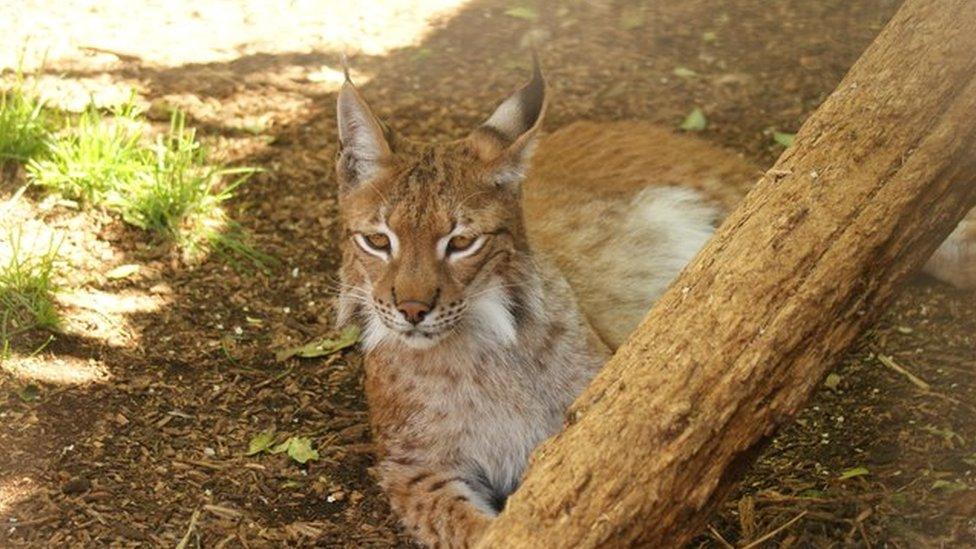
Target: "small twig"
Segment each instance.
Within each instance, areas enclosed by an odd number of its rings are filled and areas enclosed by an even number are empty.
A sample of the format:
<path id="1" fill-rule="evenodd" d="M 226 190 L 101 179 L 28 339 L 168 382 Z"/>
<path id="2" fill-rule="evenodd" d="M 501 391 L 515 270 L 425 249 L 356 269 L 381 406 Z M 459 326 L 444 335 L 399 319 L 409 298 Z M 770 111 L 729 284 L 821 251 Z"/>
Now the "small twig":
<path id="1" fill-rule="evenodd" d="M 118 58 L 122 61 L 129 62 L 140 62 L 143 60 L 139 57 L 134 55 L 122 53 L 114 50 L 106 49 L 94 46 L 81 46 L 80 49 L 89 51 L 95 53 L 99 53 L 112 55 Z"/>
<path id="2" fill-rule="evenodd" d="M 49 334 L 47 340 L 31 353 L 27 358 L 32 358 L 36 356 L 42 352 L 55 338 L 54 334 Z"/>
<path id="3" fill-rule="evenodd" d="M 192 534 L 196 527 L 196 524 L 199 517 L 200 511 L 199 509 L 195 509 L 191 517 L 186 533 L 176 547 L 176 549 L 186 549 L 189 543 Z"/>
<path id="4" fill-rule="evenodd" d="M 859 530 L 867 549 L 873 549 L 873 546 L 869 539 L 865 530 L 863 522 L 858 522 L 857 526 Z"/>
<path id="5" fill-rule="evenodd" d="M 203 509 L 222 518 L 235 521 L 240 519 L 244 514 L 240 511 L 229 507 L 218 505 L 208 504 L 203 506 Z"/>
<path id="6" fill-rule="evenodd" d="M 768 503 L 776 503 L 795 504 L 799 503 L 820 504 L 830 504 L 839 502 L 862 501 L 871 501 L 883 498 L 886 494 L 883 492 L 871 492 L 852 496 L 848 496 L 833 498 L 807 497 L 764 494 L 761 493 L 753 496 L 757 502 Z M 734 509 L 734 502 L 727 506 Z"/>
<path id="7" fill-rule="evenodd" d="M 923 393 L 928 396 L 933 396 L 941 399 L 956 405 L 967 408 L 971 412 L 976 413 L 976 408 L 975 408 L 967 403 L 954 398 L 935 391 L 930 391 Z"/>
<path id="8" fill-rule="evenodd" d="M 724 538 L 710 523 L 708 529 L 713 537 L 724 547 L 727 549 L 734 549 L 734 546 L 726 540 Z"/>
<path id="9" fill-rule="evenodd" d="M 104 526 L 108 524 L 104 518 L 103 518 L 102 514 L 87 506 L 82 508 L 83 511 L 91 516 Z"/>
<path id="10" fill-rule="evenodd" d="M 4 215 L 13 208 L 20 199 L 30 184 L 31 183 L 27 183 L 17 189 L 11 197 L 3 202 L 0 206 L 0 213 L 3 213 Z"/>
<path id="11" fill-rule="evenodd" d="M 913 374 L 903 367 L 896 363 L 892 357 L 886 355 L 878 354 L 877 357 L 882 364 L 892 370 L 903 375 L 912 383 L 924 391 L 931 391 L 931 385 Z"/>
<path id="12" fill-rule="evenodd" d="M 353 443 L 345 445 L 333 445 L 322 447 L 322 453 L 327 454 L 331 454 L 337 452 L 342 451 L 348 454 L 366 454 L 375 453 L 377 450 L 377 446 L 373 443 Z"/>
<path id="13" fill-rule="evenodd" d="M 803 511 L 795 517 L 783 525 L 742 547 L 740 549 L 750 549 L 758 546 L 764 542 L 772 538 L 791 526 L 807 514 L 809 511 Z"/>
<path id="14" fill-rule="evenodd" d="M 281 379 L 290 374 L 294 367 L 293 366 L 288 368 L 284 371 L 271 378 L 257 384 L 252 387 L 252 390 L 257 390 L 265 386 L 275 382 Z"/>
<path id="15" fill-rule="evenodd" d="M 174 462 L 182 463 L 188 465 L 200 467 L 212 470 L 222 470 L 228 466 L 220 464 L 202 460 L 182 459 L 175 459 Z"/>
<path id="16" fill-rule="evenodd" d="M 42 525 L 55 520 L 59 518 L 59 515 L 55 514 L 49 514 L 49 515 L 26 521 L 20 521 L 16 523 L 17 527 L 20 528 L 34 527 Z"/>

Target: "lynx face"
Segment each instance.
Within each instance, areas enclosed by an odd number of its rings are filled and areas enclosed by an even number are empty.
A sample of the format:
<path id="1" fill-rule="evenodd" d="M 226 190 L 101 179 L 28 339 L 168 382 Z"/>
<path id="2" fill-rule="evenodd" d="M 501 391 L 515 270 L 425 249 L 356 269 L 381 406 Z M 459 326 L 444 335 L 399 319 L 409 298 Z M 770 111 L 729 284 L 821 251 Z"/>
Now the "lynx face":
<path id="1" fill-rule="evenodd" d="M 453 336 L 469 337 L 486 344 L 509 345 L 516 339 L 518 317 L 527 305 L 519 290 L 520 273 L 529 260 L 521 213 L 519 184 L 544 107 L 544 83 L 537 71 L 533 81 L 506 101 L 486 123 L 467 138 L 443 145 L 417 145 L 393 140 L 348 80 L 338 99 L 340 150 L 337 166 L 344 237 L 339 322 L 358 321 L 363 328 L 366 350 L 382 345 L 402 345 L 414 349 L 427 349 Z"/>

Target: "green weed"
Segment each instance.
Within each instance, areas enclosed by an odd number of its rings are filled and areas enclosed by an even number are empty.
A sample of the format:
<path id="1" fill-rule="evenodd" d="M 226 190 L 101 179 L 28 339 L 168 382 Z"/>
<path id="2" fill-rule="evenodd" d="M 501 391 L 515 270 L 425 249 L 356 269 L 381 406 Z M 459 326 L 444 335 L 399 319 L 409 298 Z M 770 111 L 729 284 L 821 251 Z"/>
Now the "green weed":
<path id="1" fill-rule="evenodd" d="M 111 192 L 126 188 L 132 181 L 141 177 L 151 159 L 149 152 L 141 144 L 142 132 L 134 106 L 130 103 L 116 110 L 112 119 L 106 119 L 92 105 L 74 121 L 67 122 L 63 131 L 51 144 L 49 152 L 43 158 L 31 160 L 27 167 L 28 175 L 33 183 L 57 192 L 66 198 L 92 204 L 102 204 Z"/>
<path id="2" fill-rule="evenodd" d="M 230 256 L 241 256 L 259 263 L 262 256 L 248 244 L 243 230 L 227 218 L 222 205 L 233 197 L 234 193 L 256 170 L 252 168 L 227 168 L 208 164 L 205 151 L 196 138 L 194 130 L 186 127 L 184 113 L 177 111 L 172 115 L 168 133 L 158 136 L 152 148 L 152 165 L 126 186 L 117 188 L 107 202 L 120 212 L 125 221 L 142 229 L 166 235 L 178 244 L 190 261 L 209 248 Z"/>
<path id="3" fill-rule="evenodd" d="M 39 329 L 55 330 L 60 326 L 60 318 L 53 297 L 56 290 L 56 284 L 54 278 L 55 268 L 59 258 L 59 243 L 49 242 L 46 250 L 40 253 L 34 253 L 22 247 L 22 236 L 19 230 L 14 230 L 4 239 L 9 243 L 0 255 L 0 350 L 8 348 L 10 340 L 17 335 L 30 330 Z"/>
<path id="4" fill-rule="evenodd" d="M 209 164 L 205 150 L 196 138 L 195 130 L 186 126 L 184 113 L 177 111 L 173 113 L 168 131 L 151 142 L 146 138 L 140 114 L 131 103 L 115 111 L 111 118 L 103 117 L 95 108 L 89 108 L 55 140 L 47 157 L 30 163 L 27 171 L 32 182 L 55 191 L 70 199 L 104 207 L 119 214 L 129 224 L 162 236 L 176 243 L 187 261 L 195 261 L 211 250 L 220 253 L 231 260 L 242 258 L 262 268 L 271 258 L 250 246 L 245 230 L 227 218 L 222 206 L 256 170 L 252 168 L 228 168 Z"/>
<path id="5" fill-rule="evenodd" d="M 0 91 L 0 164 L 10 161 L 23 162 L 44 153 L 48 145 L 52 123 L 40 100 L 33 97 L 24 91 L 22 78 L 18 75 L 17 82 L 11 89 Z"/>

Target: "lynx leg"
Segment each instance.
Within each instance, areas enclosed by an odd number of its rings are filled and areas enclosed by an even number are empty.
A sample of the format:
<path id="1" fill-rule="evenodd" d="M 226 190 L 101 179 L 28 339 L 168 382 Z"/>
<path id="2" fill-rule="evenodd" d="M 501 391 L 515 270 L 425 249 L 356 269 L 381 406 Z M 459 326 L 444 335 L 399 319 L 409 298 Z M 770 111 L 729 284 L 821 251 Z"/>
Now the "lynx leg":
<path id="1" fill-rule="evenodd" d="M 487 527 L 495 513 L 482 496 L 470 487 L 460 475 L 450 471 L 439 471 L 427 467 L 401 464 L 387 459 L 379 467 L 380 483 L 389 496 L 392 508 L 407 529 L 417 539 L 429 547 L 457 549 L 472 547 Z"/>

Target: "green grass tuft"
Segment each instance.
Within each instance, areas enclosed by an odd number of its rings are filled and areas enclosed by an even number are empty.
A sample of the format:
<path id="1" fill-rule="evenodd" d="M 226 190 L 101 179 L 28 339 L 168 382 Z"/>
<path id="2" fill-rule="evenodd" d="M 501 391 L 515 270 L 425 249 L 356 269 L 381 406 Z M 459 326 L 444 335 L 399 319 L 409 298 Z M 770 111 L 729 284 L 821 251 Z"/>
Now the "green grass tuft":
<path id="1" fill-rule="evenodd" d="M 184 114 L 178 110 L 173 113 L 168 131 L 149 143 L 144 134 L 140 115 L 131 104 L 115 111 L 110 120 L 91 107 L 54 142 L 46 158 L 31 161 L 27 171 L 32 182 L 55 191 L 70 199 L 105 207 L 120 214 L 124 221 L 141 229 L 161 235 L 177 243 L 187 261 L 196 261 L 208 251 L 215 251 L 231 259 L 242 258 L 261 268 L 271 259 L 249 245 L 247 233 L 227 218 L 222 206 L 256 170 L 252 168 L 228 168 L 209 164 L 205 150 L 196 138 L 195 131 L 186 127 Z"/>
<path id="2" fill-rule="evenodd" d="M 197 140 L 193 129 L 186 127 L 184 113 L 175 110 L 171 118 L 169 131 L 164 135 L 158 136 L 152 148 L 152 166 L 112 195 L 107 202 L 118 210 L 127 222 L 145 230 L 165 234 L 179 245 L 187 259 L 191 260 L 210 249 L 232 256 L 241 256 L 260 264 L 262 255 L 248 245 L 243 229 L 229 221 L 223 209 L 223 204 L 233 197 L 234 193 L 256 170 L 252 168 L 226 168 L 208 164 L 205 150 Z"/>
<path id="3" fill-rule="evenodd" d="M 128 186 L 130 181 L 139 177 L 151 159 L 149 153 L 140 143 L 142 133 L 135 108 L 130 104 L 117 109 L 110 120 L 105 118 L 92 105 L 73 122 L 67 122 L 63 132 L 53 141 L 46 157 L 32 159 L 27 168 L 29 176 L 34 183 L 57 192 L 66 198 L 92 204 L 102 204 L 112 191 Z"/>
<path id="4" fill-rule="evenodd" d="M 23 250 L 20 231 L 13 231 L 6 239 L 9 243 L 8 249 L 0 258 L 0 352 L 8 348 L 10 339 L 17 335 L 30 330 L 39 329 L 55 330 L 60 326 L 60 318 L 53 297 L 56 290 L 54 278 L 55 266 L 59 259 L 59 243 L 50 242 L 47 249 L 39 254 Z"/>
<path id="5" fill-rule="evenodd" d="M 22 79 L 18 78 L 17 84 L 9 90 L 0 91 L 0 165 L 9 161 L 26 162 L 31 158 L 41 155 L 46 151 L 50 136 L 51 121 L 41 101 L 28 95 L 23 89 Z"/>

